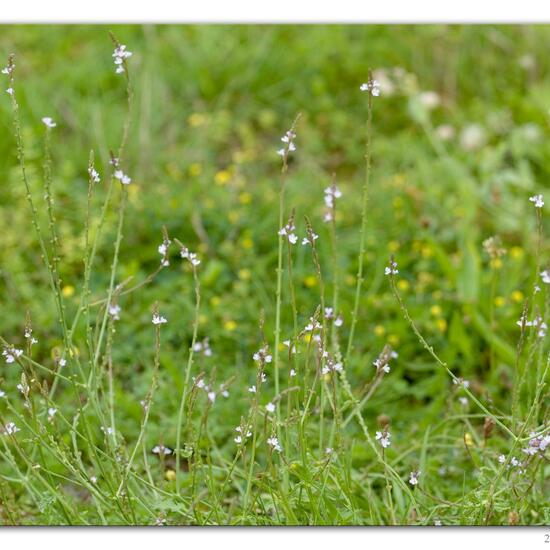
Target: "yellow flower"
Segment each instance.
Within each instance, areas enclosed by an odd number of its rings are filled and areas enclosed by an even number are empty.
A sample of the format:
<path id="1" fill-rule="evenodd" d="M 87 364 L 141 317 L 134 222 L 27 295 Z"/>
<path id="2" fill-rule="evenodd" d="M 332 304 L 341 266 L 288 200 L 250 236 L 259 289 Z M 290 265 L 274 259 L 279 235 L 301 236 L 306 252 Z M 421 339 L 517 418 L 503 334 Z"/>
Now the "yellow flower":
<path id="1" fill-rule="evenodd" d="M 75 290 L 74 286 L 70 285 L 67 285 L 62 288 L 62 295 L 65 297 L 70 297 L 74 295 L 75 291 Z"/>
<path id="2" fill-rule="evenodd" d="M 502 260 L 499 258 L 494 258 L 490 260 L 490 265 L 492 268 L 497 270 L 502 268 L 503 264 Z"/>
<path id="3" fill-rule="evenodd" d="M 231 179 L 231 173 L 227 170 L 222 170 L 218 172 L 215 175 L 214 179 L 216 184 L 222 186 L 228 183 Z"/>
<path id="4" fill-rule="evenodd" d="M 199 176 L 202 172 L 202 165 L 199 163 L 192 163 L 189 167 L 189 174 L 194 177 Z"/>
<path id="5" fill-rule="evenodd" d="M 520 247 L 519 246 L 515 246 L 510 249 L 510 256 L 514 259 L 518 259 L 522 258 L 524 254 L 524 250 Z"/>
<path id="6" fill-rule="evenodd" d="M 398 336 L 394 334 L 390 334 L 389 336 L 388 334 L 388 343 L 394 346 L 396 346 L 398 345 L 400 341 Z"/>
<path id="7" fill-rule="evenodd" d="M 399 279 L 397 283 L 397 286 L 399 290 L 403 291 L 407 291 L 410 287 L 410 286 L 409 282 L 405 279 Z"/>
<path id="8" fill-rule="evenodd" d="M 197 127 L 202 126 L 206 121 L 206 116 L 200 113 L 192 113 L 188 118 L 188 122 L 191 127 Z"/>
<path id="9" fill-rule="evenodd" d="M 432 305 L 430 309 L 430 313 L 434 316 L 441 316 L 442 312 L 442 308 L 438 305 Z"/>
<path id="10" fill-rule="evenodd" d="M 388 243 L 388 250 L 391 252 L 396 252 L 400 247 L 400 243 L 397 241 L 393 240 Z"/>
<path id="11" fill-rule="evenodd" d="M 174 470 L 168 469 L 167 469 L 165 473 L 165 479 L 169 481 L 172 481 L 176 479 L 176 473 Z"/>
<path id="12" fill-rule="evenodd" d="M 503 307 L 506 303 L 506 299 L 501 296 L 496 296 L 494 300 L 494 305 L 497 307 Z"/>
<path id="13" fill-rule="evenodd" d="M 441 318 L 440 318 L 436 320 L 436 325 L 439 331 L 441 332 L 445 332 L 447 329 L 447 322 L 445 319 Z"/>
<path id="14" fill-rule="evenodd" d="M 472 436 L 470 433 L 466 432 L 464 435 L 464 442 L 466 445 L 466 446 L 470 447 L 474 446 L 474 441 Z"/>
<path id="15" fill-rule="evenodd" d="M 524 296 L 522 292 L 518 290 L 514 290 L 511 294 L 511 299 L 517 303 L 519 303 L 523 302 L 524 298 Z"/>
<path id="16" fill-rule="evenodd" d="M 253 240 L 249 237 L 244 237 L 241 241 L 242 247 L 245 249 L 251 249 L 254 245 L 254 244 Z"/>
<path id="17" fill-rule="evenodd" d="M 424 244 L 421 249 L 421 253 L 424 258 L 428 258 L 432 256 L 433 256 L 433 250 L 431 246 L 427 244 Z"/>
<path id="18" fill-rule="evenodd" d="M 310 275 L 306 277 L 305 277 L 303 282 L 306 287 L 311 288 L 315 287 L 317 284 L 317 279 L 314 275 Z"/>
<path id="19" fill-rule="evenodd" d="M 221 302 L 221 298 L 218 296 L 214 296 L 210 298 L 210 303 L 213 307 L 217 307 L 219 306 Z"/>
<path id="20" fill-rule="evenodd" d="M 376 325 L 374 328 L 374 332 L 376 336 L 382 336 L 384 335 L 386 331 L 384 327 L 381 325 Z"/>
<path id="21" fill-rule="evenodd" d="M 229 319 L 231 320 L 227 320 L 224 322 L 224 326 L 225 330 L 229 331 L 233 331 L 236 330 L 237 326 L 237 323 L 233 320 Z"/>
<path id="22" fill-rule="evenodd" d="M 252 195 L 248 192 L 244 192 L 239 195 L 239 202 L 244 205 L 249 204 L 252 202 Z"/>
<path id="23" fill-rule="evenodd" d="M 249 269 L 245 268 L 238 270 L 238 277 L 242 280 L 249 280 L 251 277 L 251 272 Z"/>

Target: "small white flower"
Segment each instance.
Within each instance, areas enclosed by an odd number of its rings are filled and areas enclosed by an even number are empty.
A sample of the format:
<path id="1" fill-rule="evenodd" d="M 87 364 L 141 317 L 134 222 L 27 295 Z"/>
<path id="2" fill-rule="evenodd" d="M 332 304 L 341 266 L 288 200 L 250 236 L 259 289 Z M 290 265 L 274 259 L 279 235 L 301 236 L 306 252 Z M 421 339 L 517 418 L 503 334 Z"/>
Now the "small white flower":
<path id="1" fill-rule="evenodd" d="M 98 479 L 97 478 L 96 476 L 91 476 L 90 478 L 90 482 L 93 484 L 97 484 Z"/>
<path id="2" fill-rule="evenodd" d="M 279 442 L 277 437 L 269 437 L 267 441 L 268 445 L 274 450 L 278 452 L 282 452 L 282 449 Z"/>
<path id="3" fill-rule="evenodd" d="M 6 393 L 4 391 L 0 390 L 0 398 L 1 398 L 5 397 Z"/>
<path id="4" fill-rule="evenodd" d="M 10 422 L 5 425 L 5 433 L 8 435 L 12 435 L 20 431 L 20 429 L 12 422 Z"/>
<path id="5" fill-rule="evenodd" d="M 248 388 L 248 392 L 255 394 L 256 392 L 256 387 L 257 386 L 253 385 L 252 386 Z"/>
<path id="6" fill-rule="evenodd" d="M 331 447 L 327 447 L 325 450 L 325 452 L 327 455 L 331 455 L 333 453 L 333 449 Z"/>
<path id="7" fill-rule="evenodd" d="M 505 455 L 501 454 L 500 456 L 499 454 L 498 461 L 500 464 L 504 464 L 506 460 L 506 459 Z"/>
<path id="8" fill-rule="evenodd" d="M 10 364 L 11 363 L 12 363 L 23 354 L 23 351 L 19 349 L 14 348 L 12 349 L 4 349 L 2 353 L 2 354 L 5 358 L 6 363 Z"/>
<path id="9" fill-rule="evenodd" d="M 297 373 L 296 372 L 294 369 L 291 369 L 289 373 L 290 378 L 291 377 L 295 377 Z"/>
<path id="10" fill-rule="evenodd" d="M 100 181 L 100 176 L 98 172 L 93 167 L 89 167 L 91 168 L 88 168 L 88 171 L 90 179 L 93 183 L 99 183 Z"/>
<path id="11" fill-rule="evenodd" d="M 152 450 L 153 455 L 154 454 L 166 456 L 170 455 L 174 452 L 173 451 L 172 449 L 161 444 L 160 445 L 156 445 Z"/>
<path id="12" fill-rule="evenodd" d="M 242 443 L 242 441 L 243 441 L 241 436 L 237 436 L 234 438 L 234 442 L 238 444 Z"/>
<path id="13" fill-rule="evenodd" d="M 397 268 L 397 264 L 395 261 L 391 261 L 389 266 L 385 267 L 385 272 L 384 270 L 385 275 L 397 275 L 399 272 Z"/>
<path id="14" fill-rule="evenodd" d="M 410 472 L 410 476 L 409 483 L 414 486 L 418 484 L 418 479 L 421 474 L 421 472 L 420 470 L 416 470 L 418 471 Z"/>
<path id="15" fill-rule="evenodd" d="M 291 233 L 291 234 L 288 235 L 288 241 L 292 244 L 296 244 L 296 243 L 298 239 L 297 235 Z"/>
<path id="16" fill-rule="evenodd" d="M 12 96 L 14 95 L 14 89 L 12 87 L 8 87 L 10 88 L 6 89 L 6 93 L 7 93 Z"/>
<path id="17" fill-rule="evenodd" d="M 15 64 L 11 64 L 2 69 L 1 73 L 7 75 L 13 74 L 12 73 L 15 67 Z"/>
<path id="18" fill-rule="evenodd" d="M 284 148 L 277 150 L 277 155 L 284 157 L 290 152 L 293 152 L 297 149 L 293 141 L 296 135 L 292 130 L 288 130 L 285 134 L 280 140 L 284 143 L 288 145 Z"/>
<path id="19" fill-rule="evenodd" d="M 253 360 L 261 364 L 267 363 L 271 363 L 273 358 L 271 354 L 269 353 L 269 349 L 268 345 L 265 345 L 256 352 L 253 355 Z"/>
<path id="20" fill-rule="evenodd" d="M 49 421 L 53 420 L 54 417 L 57 412 L 57 409 L 55 408 L 50 407 L 47 411 L 48 415 L 48 419 Z"/>
<path id="21" fill-rule="evenodd" d="M 275 404 L 274 404 L 270 402 L 265 407 L 266 411 L 272 413 L 275 411 Z"/>
<path id="22" fill-rule="evenodd" d="M 314 233 L 311 233 L 310 237 L 304 237 L 302 241 L 302 245 L 308 245 L 308 244 L 312 245 L 314 241 L 315 241 L 318 239 L 318 235 Z"/>
<path id="23" fill-rule="evenodd" d="M 213 391 L 209 391 L 207 394 L 207 396 L 210 401 L 210 402 L 214 403 L 216 398 L 216 393 Z"/>
<path id="24" fill-rule="evenodd" d="M 164 317 L 157 314 L 154 314 L 152 319 L 152 323 L 155 325 L 158 325 L 167 323 L 167 319 Z"/>
<path id="25" fill-rule="evenodd" d="M 385 431 L 383 432 L 377 431 L 375 435 L 375 439 L 379 441 L 381 446 L 385 448 L 389 447 L 391 444 L 391 440 L 390 442 L 391 435 L 389 431 Z"/>
<path id="26" fill-rule="evenodd" d="M 341 327 L 343 324 L 343 319 L 341 315 L 338 315 L 334 321 L 334 326 L 339 327 Z"/>
<path id="27" fill-rule="evenodd" d="M 119 320 L 120 318 L 121 307 L 117 304 L 111 304 L 108 309 L 109 314 L 113 320 Z"/>
<path id="28" fill-rule="evenodd" d="M 107 427 L 101 426 L 101 430 L 104 434 L 108 435 L 112 435 L 115 433 L 113 428 L 111 427 Z"/>
<path id="29" fill-rule="evenodd" d="M 62 358 L 60 359 L 59 360 L 59 364 L 62 368 L 63 367 L 65 366 L 67 362 L 66 359 Z"/>
<path id="30" fill-rule="evenodd" d="M 53 120 L 51 117 L 44 117 L 41 119 L 45 126 L 51 129 L 52 128 L 56 127 L 57 125 Z"/>
<path id="31" fill-rule="evenodd" d="M 120 181 L 123 185 L 127 185 L 131 183 L 131 178 L 125 174 L 122 170 L 116 170 L 114 173 L 114 177 Z"/>
<path id="32" fill-rule="evenodd" d="M 126 50 L 126 46 L 121 44 L 115 49 L 112 55 L 114 59 L 114 63 L 116 67 L 116 73 L 119 74 L 125 72 L 123 65 L 124 60 L 132 56 L 132 52 Z"/>
<path id="33" fill-rule="evenodd" d="M 538 194 L 533 196 L 529 198 L 529 201 L 533 202 L 535 207 L 538 208 L 542 208 L 544 205 L 543 195 L 542 194 Z"/>
<path id="34" fill-rule="evenodd" d="M 186 259 L 195 267 L 201 264 L 200 260 L 198 260 L 197 256 L 195 253 L 191 253 L 188 248 L 184 247 L 183 247 L 180 252 L 180 256 L 185 259 Z"/>
<path id="35" fill-rule="evenodd" d="M 460 402 L 462 406 L 466 407 L 468 404 L 468 399 L 465 397 L 459 397 L 459 402 Z"/>
<path id="36" fill-rule="evenodd" d="M 550 271 L 546 270 L 545 270 L 541 272 L 540 275 L 544 284 L 550 284 Z"/>
<path id="37" fill-rule="evenodd" d="M 369 80 L 368 82 L 364 83 L 360 86 L 360 90 L 364 92 L 369 92 L 371 95 L 376 97 L 380 95 L 380 83 L 376 80 Z"/>

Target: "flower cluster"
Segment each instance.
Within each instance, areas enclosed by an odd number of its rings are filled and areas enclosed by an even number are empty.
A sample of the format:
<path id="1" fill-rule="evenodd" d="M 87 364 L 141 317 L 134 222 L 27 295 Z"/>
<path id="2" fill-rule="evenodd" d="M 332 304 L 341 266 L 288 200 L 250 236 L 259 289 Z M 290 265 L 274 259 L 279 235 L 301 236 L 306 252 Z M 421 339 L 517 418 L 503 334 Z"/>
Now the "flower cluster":
<path id="1" fill-rule="evenodd" d="M 41 120 L 47 128 L 51 129 L 57 126 L 57 124 L 55 123 L 51 117 L 43 117 Z"/>
<path id="2" fill-rule="evenodd" d="M 212 403 L 214 403 L 216 399 L 217 395 L 216 393 L 209 384 L 206 384 L 205 380 L 201 377 L 197 378 L 193 377 L 193 381 L 196 387 L 205 391 L 207 395 L 208 400 Z M 226 398 L 229 397 L 229 393 L 225 386 L 221 385 L 219 389 L 219 394 Z"/>
<path id="3" fill-rule="evenodd" d="M 6 424 L 4 428 L 5 430 L 5 434 L 10 435 L 14 435 L 15 433 L 20 431 L 20 429 L 12 422 L 10 422 Z"/>
<path id="4" fill-rule="evenodd" d="M 126 50 L 126 46 L 121 44 L 122 45 L 117 46 L 114 51 L 112 55 L 114 59 L 114 63 L 116 67 L 116 72 L 117 74 L 125 72 L 124 65 L 125 60 L 132 56 L 132 52 Z"/>
<path id="5" fill-rule="evenodd" d="M 151 452 L 154 454 L 161 456 L 167 456 L 172 454 L 173 450 L 169 447 L 167 447 L 162 444 L 159 444 L 154 447 L 153 448 Z"/>
<path id="6" fill-rule="evenodd" d="M 89 178 L 92 183 L 99 183 L 100 181 L 100 176 L 93 166 L 90 166 L 88 169 Z"/>
<path id="7" fill-rule="evenodd" d="M 167 323 L 167 319 L 165 317 L 161 316 L 158 314 L 154 314 L 152 318 L 152 322 L 154 325 L 158 325 Z"/>
<path id="8" fill-rule="evenodd" d="M 373 363 L 377 370 L 377 372 L 383 372 L 388 373 L 390 372 L 390 368 L 389 364 L 391 360 L 398 357 L 398 353 L 393 350 L 390 345 L 386 345 L 378 357 Z"/>
<path id="9" fill-rule="evenodd" d="M 375 439 L 379 442 L 382 447 L 385 448 L 389 447 L 391 444 L 391 434 L 386 428 L 383 432 L 379 431 L 377 431 L 375 435 Z"/>
<path id="10" fill-rule="evenodd" d="M 282 448 L 277 437 L 273 436 L 267 439 L 267 441 L 268 445 L 274 450 L 278 452 L 282 452 Z"/>
<path id="11" fill-rule="evenodd" d="M 11 363 L 12 363 L 23 354 L 23 350 L 18 349 L 14 348 L 7 348 L 3 350 L 2 354 L 5 358 L 6 363 L 10 364 Z"/>
<path id="12" fill-rule="evenodd" d="M 389 266 L 385 267 L 385 272 L 384 270 L 385 275 L 397 275 L 399 272 L 397 268 L 397 264 L 395 261 L 391 260 Z"/>
<path id="13" fill-rule="evenodd" d="M 161 256 L 161 266 L 165 267 L 169 266 L 168 252 L 171 241 L 166 236 L 163 240 L 162 244 L 158 246 L 158 251 Z"/>
<path id="14" fill-rule="evenodd" d="M 538 194 L 538 195 L 531 196 L 529 199 L 530 202 L 533 202 L 535 207 L 538 208 L 542 208 L 544 205 L 543 195 L 542 194 Z"/>
<path id="15" fill-rule="evenodd" d="M 285 226 L 278 231 L 278 236 L 286 236 L 290 244 L 295 244 L 298 240 L 298 236 L 294 232 L 296 228 L 294 224 L 292 218 Z"/>
<path id="16" fill-rule="evenodd" d="M 325 307 L 324 312 L 324 318 L 327 320 L 333 320 L 334 325 L 337 327 L 341 327 L 343 324 L 343 319 L 341 315 L 339 313 L 335 318 L 334 313 L 334 311 L 332 307 Z"/>
<path id="17" fill-rule="evenodd" d="M 343 195 L 335 183 L 324 189 L 324 201 L 326 206 L 326 210 L 323 219 L 327 223 L 333 221 L 335 217 L 335 201 Z"/>
<path id="18" fill-rule="evenodd" d="M 297 149 L 293 141 L 296 137 L 296 134 L 292 130 L 288 130 L 285 134 L 280 140 L 286 145 L 277 151 L 278 155 L 285 157 L 290 153 L 288 152 L 293 152 Z"/>
<path id="19" fill-rule="evenodd" d="M 32 328 L 29 326 L 27 326 L 24 331 L 24 337 L 29 340 L 29 342 L 31 346 L 39 342 L 38 341 L 38 340 L 32 336 Z"/>
<path id="20" fill-rule="evenodd" d="M 304 237 L 302 241 L 302 245 L 309 245 L 307 244 L 313 245 L 314 242 L 318 239 L 318 235 L 312 232 L 312 231 L 310 232 L 309 232 L 307 237 Z"/>
<path id="21" fill-rule="evenodd" d="M 183 259 L 187 259 L 191 264 L 194 267 L 198 266 L 201 263 L 196 254 L 189 251 L 188 247 L 182 246 L 180 254 Z"/>
<path id="22" fill-rule="evenodd" d="M 198 353 L 202 352 L 204 356 L 208 357 L 212 356 L 212 352 L 211 348 L 209 344 L 209 340 L 208 338 L 204 338 L 203 340 L 199 342 L 195 342 L 193 346 L 193 351 Z"/>
<path id="23" fill-rule="evenodd" d="M 379 81 L 371 79 L 368 82 L 364 83 L 359 87 L 361 91 L 370 93 L 373 96 L 378 97 L 380 94 L 380 85 Z"/>
<path id="24" fill-rule="evenodd" d="M 256 352 L 253 355 L 254 362 L 255 361 L 261 365 L 272 362 L 272 356 L 269 351 L 269 346 L 266 344 Z"/>
<path id="25" fill-rule="evenodd" d="M 322 375 L 326 375 L 332 372 L 343 372 L 343 366 L 342 362 L 336 361 L 326 350 L 322 352 L 322 356 L 325 360 L 325 364 L 322 369 Z"/>
<path id="26" fill-rule="evenodd" d="M 530 439 L 527 447 L 523 449 L 523 452 L 528 455 L 531 456 L 535 455 L 539 453 L 544 454 L 546 449 L 550 444 L 550 435 L 536 435 L 535 432 L 531 432 L 530 435 L 531 439 Z"/>
<path id="27" fill-rule="evenodd" d="M 417 485 L 418 485 L 419 479 L 420 474 L 421 476 L 421 471 L 419 470 L 415 470 L 417 471 L 410 472 L 410 474 L 409 483 L 414 486 Z"/>
<path id="28" fill-rule="evenodd" d="M 537 329 L 537 335 L 539 338 L 543 338 L 546 336 L 546 332 L 548 328 L 547 324 L 545 323 L 540 315 L 537 315 L 532 321 L 528 321 L 524 315 L 515 323 L 523 329 L 525 327 L 532 327 Z"/>
<path id="29" fill-rule="evenodd" d="M 114 177 L 120 181 L 123 185 L 128 185 L 131 183 L 132 179 L 121 170 L 117 169 L 114 173 Z"/>
<path id="30" fill-rule="evenodd" d="M 235 430 L 240 435 L 237 435 L 234 439 L 235 443 L 240 444 L 244 441 L 252 436 L 252 432 L 246 427 L 236 426 Z"/>

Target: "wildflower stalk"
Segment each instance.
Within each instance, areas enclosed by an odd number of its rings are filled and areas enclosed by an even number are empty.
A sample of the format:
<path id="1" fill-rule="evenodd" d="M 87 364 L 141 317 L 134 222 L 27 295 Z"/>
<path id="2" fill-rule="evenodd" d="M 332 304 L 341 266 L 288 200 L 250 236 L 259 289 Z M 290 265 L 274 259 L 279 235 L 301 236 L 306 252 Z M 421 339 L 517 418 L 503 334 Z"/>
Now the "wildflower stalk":
<path id="1" fill-rule="evenodd" d="M 192 264 L 195 295 L 195 302 L 192 338 L 188 356 L 183 387 L 178 411 L 176 431 L 176 490 L 179 494 L 181 481 L 180 467 L 181 443 L 181 434 L 184 410 L 187 399 L 190 377 L 194 356 L 194 350 L 197 339 L 198 333 L 200 309 L 200 283 L 196 266 Z M 175 242 L 181 247 L 184 247 L 176 238 Z"/>
<path id="2" fill-rule="evenodd" d="M 357 322 L 360 298 L 363 281 L 365 247 L 366 243 L 367 213 L 369 184 L 371 172 L 371 153 L 372 131 L 372 93 L 368 93 L 367 108 L 367 118 L 366 141 L 365 159 L 366 161 L 364 182 L 362 192 L 362 205 L 361 218 L 360 241 L 358 260 L 358 267 L 354 303 L 351 318 L 350 330 L 345 360 L 344 364 L 347 366 L 353 349 L 353 342 Z M 369 81 L 373 81 L 372 80 L 369 70 Z"/>

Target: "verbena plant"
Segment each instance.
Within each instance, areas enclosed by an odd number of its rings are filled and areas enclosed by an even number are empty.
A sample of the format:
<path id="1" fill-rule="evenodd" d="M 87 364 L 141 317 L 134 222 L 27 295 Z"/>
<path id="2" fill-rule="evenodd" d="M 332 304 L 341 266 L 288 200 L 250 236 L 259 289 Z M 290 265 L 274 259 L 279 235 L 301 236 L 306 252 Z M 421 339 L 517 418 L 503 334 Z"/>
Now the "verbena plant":
<path id="1" fill-rule="evenodd" d="M 113 35 L 115 69 L 126 86 L 127 114 L 118 146 L 111 151 L 109 168 L 100 173 L 92 150 L 88 157 L 88 186 L 80 296 L 77 307 L 67 307 L 60 272 L 61 255 L 51 153 L 57 125 L 52 118 L 44 116 L 43 189 L 38 197 L 29 180 L 18 100 L 19 85 L 14 55 L 3 71 L 12 108 L 19 167 L 33 229 L 57 314 L 56 330 L 63 342 L 51 358 L 33 353 L 40 334 L 28 313 L 21 334 L 0 335 L 6 370 L 17 373 L 17 384 L 3 383 L 0 392 L 0 457 L 0 512 L 5 524 L 306 525 L 397 525 L 543 523 L 549 519 L 543 507 L 538 515 L 523 515 L 522 499 L 544 503 L 546 450 L 550 442 L 547 401 L 548 359 L 544 350 L 550 274 L 542 268 L 541 252 L 543 196 L 531 196 L 537 220 L 536 269 L 520 320 L 513 381 L 506 411 L 496 406 L 487 395 L 459 376 L 460 366 L 447 363 L 421 332 L 400 292 L 398 258 L 390 257 L 383 273 L 406 322 L 429 360 L 448 377 L 446 399 L 473 404 L 471 413 L 463 409 L 444 418 L 411 441 L 399 439 L 388 415 L 367 419 L 364 410 L 391 380 L 391 368 L 400 358 L 390 343 L 372 352 L 374 361 L 356 349 L 364 288 L 373 131 L 372 120 L 381 86 L 370 74 L 362 87 L 366 117 L 365 171 L 352 306 L 342 305 L 342 263 L 339 254 L 338 209 L 342 194 L 334 178 L 326 182 L 323 236 L 330 242 L 326 258 L 316 244 L 321 232 L 307 214 L 302 221 L 285 198 L 299 141 L 300 115 L 282 137 L 279 152 L 282 166 L 278 183 L 278 217 L 272 222 L 276 254 L 274 318 L 267 324 L 265 312 L 258 312 L 257 349 L 248 362 L 255 369 L 252 384 L 238 388 L 230 369 L 206 367 L 200 358 L 213 354 L 201 322 L 201 272 L 206 262 L 165 229 L 159 248 L 160 266 L 141 281 L 119 280 L 119 265 L 132 170 L 125 154 L 132 124 L 131 53 Z M 154 343 L 148 387 L 143 390 L 136 414 L 130 414 L 117 403 L 117 324 L 121 323 L 121 304 L 130 295 L 135 295 L 176 262 L 183 262 L 184 288 L 189 289 L 195 306 L 176 318 L 165 318 L 162 303 L 150 304 Z M 163 328 L 168 322 L 190 327 L 190 340 L 173 389 L 178 406 L 170 408 L 156 397 L 165 356 L 162 344 Z M 453 455 L 457 436 L 466 458 L 454 466 L 477 478 L 448 493 L 436 481 L 450 464 L 436 466 L 430 455 L 435 448 Z M 91 288 L 99 247 L 109 250 L 103 239 L 111 210 L 117 213 L 107 289 Z M 297 247 L 305 247 L 318 291 L 314 300 L 303 303 L 294 272 Z M 220 401 L 245 396 L 247 403 L 236 426 L 215 410 Z M 171 427 L 153 444 L 150 433 L 151 416 L 169 418 Z M 504 253 L 497 237 L 483 243 L 492 263 Z M 223 426 L 223 441 L 212 435 L 211 424 Z M 358 366 L 361 378 L 348 374 L 350 364 Z M 101 194 L 100 212 L 94 212 L 94 196 Z M 499 341 L 495 336 L 490 345 L 491 362 Z"/>

